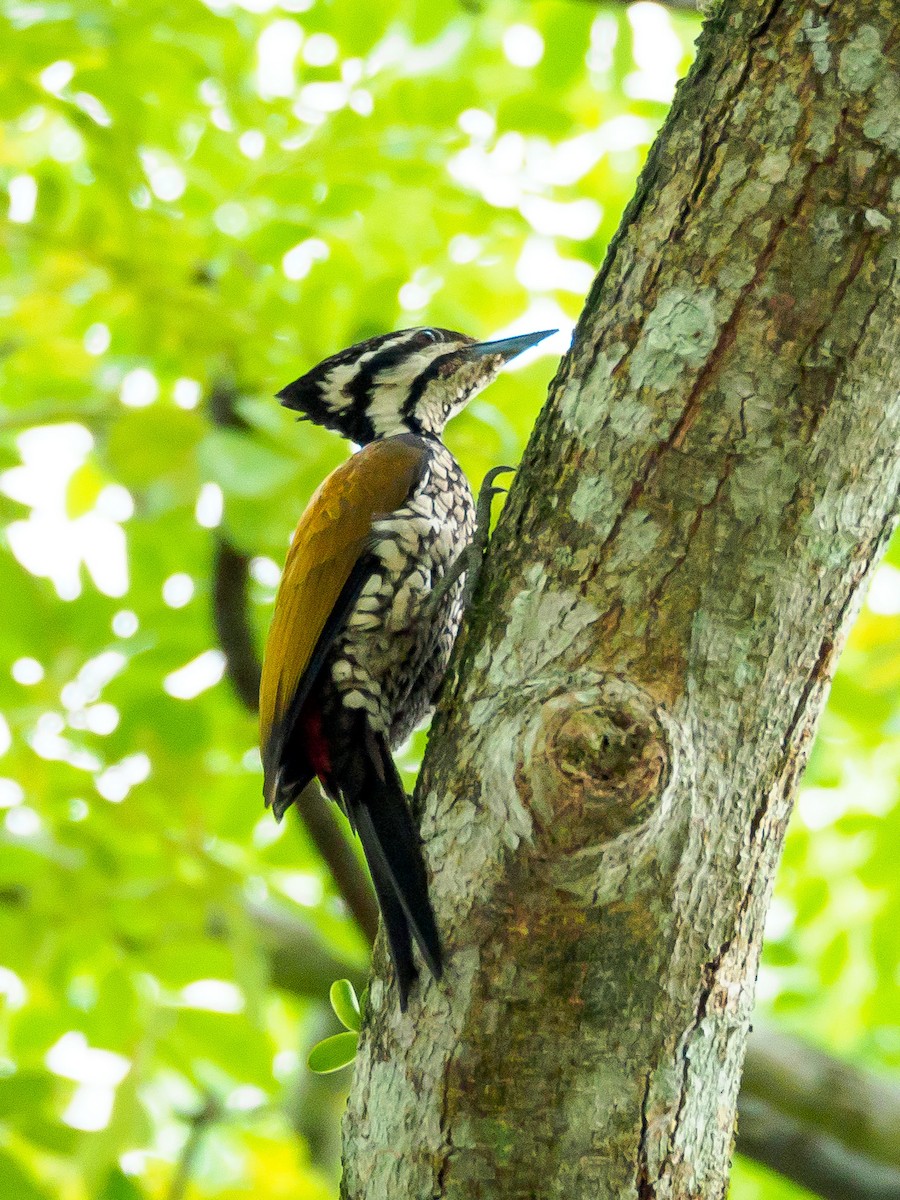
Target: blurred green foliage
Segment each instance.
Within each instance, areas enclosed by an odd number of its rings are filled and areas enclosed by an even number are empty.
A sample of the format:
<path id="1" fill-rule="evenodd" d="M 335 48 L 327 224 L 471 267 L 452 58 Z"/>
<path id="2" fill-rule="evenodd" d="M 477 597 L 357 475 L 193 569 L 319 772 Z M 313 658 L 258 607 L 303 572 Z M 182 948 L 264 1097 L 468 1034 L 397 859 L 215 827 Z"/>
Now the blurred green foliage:
<path id="1" fill-rule="evenodd" d="M 270 395 L 333 350 L 388 328 L 433 323 L 484 336 L 522 328 L 571 327 L 690 52 L 698 21 L 646 3 L 629 8 L 573 0 L 427 5 L 418 0 L 169 0 L 1 0 L 0 185 L 8 198 L 0 298 L 3 411 L 0 417 L 0 589 L 5 597 L 0 644 L 0 1195 L 23 1200 L 177 1200 L 177 1196 L 333 1197 L 333 1128 L 341 1097 L 312 1091 L 304 1063 L 309 1045 L 331 1032 L 319 1003 L 273 989 L 251 906 L 280 905 L 359 972 L 367 952 L 296 821 L 278 826 L 262 812 L 254 720 L 229 690 L 211 620 L 211 564 L 218 535 L 252 556 L 251 616 L 262 637 L 289 533 L 309 493 L 346 450 L 333 436 L 289 420 Z M 895 855 L 900 827 L 900 574 L 880 572 L 877 612 L 864 611 L 844 658 L 789 839 L 761 975 L 761 1006 L 768 1015 L 872 1067 L 900 1066 L 896 997 L 900 904 Z M 554 366 L 549 356 L 503 378 L 453 425 L 449 439 L 473 478 L 521 452 Z M 797 1196 L 771 1176 L 738 1167 L 735 1198 Z M 233 391 L 244 429 L 214 428 L 209 397 Z M 185 1145 L 199 1147 L 184 1193 Z M 404 759 L 411 772 L 422 749 L 420 735 Z"/>

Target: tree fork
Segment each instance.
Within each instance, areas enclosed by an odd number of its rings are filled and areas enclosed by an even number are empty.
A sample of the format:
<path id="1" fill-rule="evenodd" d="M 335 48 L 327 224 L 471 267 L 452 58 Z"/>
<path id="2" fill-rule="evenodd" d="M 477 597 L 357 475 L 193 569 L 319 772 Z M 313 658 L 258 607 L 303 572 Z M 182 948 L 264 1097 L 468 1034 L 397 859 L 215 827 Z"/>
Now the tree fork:
<path id="1" fill-rule="evenodd" d="M 844 633 L 896 518 L 900 428 L 900 301 L 896 292 L 900 68 L 894 0 L 840 6 L 815 0 L 725 0 L 702 34 L 696 62 L 655 145 L 540 418 L 496 534 L 475 612 L 459 645 L 418 789 L 433 892 L 449 961 L 441 985 L 423 979 L 404 1017 L 384 984 L 385 954 L 380 952 L 345 1128 L 344 1197 L 712 1198 L 724 1196 L 762 926 L 795 787 Z"/>

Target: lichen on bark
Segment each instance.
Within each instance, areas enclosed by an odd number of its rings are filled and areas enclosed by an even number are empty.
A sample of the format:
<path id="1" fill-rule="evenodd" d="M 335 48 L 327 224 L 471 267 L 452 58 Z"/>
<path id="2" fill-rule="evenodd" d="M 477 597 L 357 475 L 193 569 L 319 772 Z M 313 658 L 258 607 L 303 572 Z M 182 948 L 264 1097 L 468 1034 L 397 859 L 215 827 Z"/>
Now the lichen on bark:
<path id="1" fill-rule="evenodd" d="M 839 647 L 865 578 L 894 526 L 900 469 L 899 141 L 900 51 L 893 1 L 725 0 L 710 22 L 597 280 L 528 449 L 493 544 L 481 593 L 454 660 L 418 793 L 435 904 L 448 955 L 444 982 L 422 981 L 405 1016 L 398 1013 L 381 953 L 345 1128 L 345 1197 L 713 1198 L 724 1194 L 762 924 L 792 796 Z"/>

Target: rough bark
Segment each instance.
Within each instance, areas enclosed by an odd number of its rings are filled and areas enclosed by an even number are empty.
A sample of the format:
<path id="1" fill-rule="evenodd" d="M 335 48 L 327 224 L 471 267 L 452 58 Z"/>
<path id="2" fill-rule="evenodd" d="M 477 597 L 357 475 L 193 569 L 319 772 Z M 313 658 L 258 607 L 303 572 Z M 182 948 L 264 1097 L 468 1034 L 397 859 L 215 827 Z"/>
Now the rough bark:
<path id="1" fill-rule="evenodd" d="M 893 1200 L 900 1195 L 900 1089 L 796 1039 L 772 1030 L 755 1030 L 749 1037 L 738 1105 L 736 1152 L 761 1163 L 826 1200 Z M 347 976 L 361 993 L 367 977 L 357 964 L 334 957 L 316 933 L 292 913 L 267 903 L 247 907 L 267 959 L 272 986 L 321 1004 L 333 980 Z M 338 1152 L 328 1126 L 335 1120 L 334 1095 L 344 1096 L 343 1076 L 313 1076 L 303 1068 L 286 1107 L 293 1124 L 309 1144 L 313 1162 L 331 1172 Z M 225 554 L 216 557 L 215 604 L 230 611 L 229 619 L 218 622 L 221 645 L 228 659 L 245 664 L 247 677 L 258 680 L 260 667 L 247 613 L 247 575 L 249 563 L 245 556 Z M 355 859 L 352 870 L 343 865 L 349 849 L 334 822 L 341 844 L 327 849 L 324 858 L 343 897 L 371 942 L 377 927 L 378 909 L 369 881 Z M 226 920 L 218 915 L 210 923 L 209 936 L 228 940 L 232 935 Z M 329 1010 L 322 1010 L 322 1029 L 310 1039 L 309 1046 L 336 1029 Z M 250 693 L 235 687 L 244 703 L 255 712 L 259 683 Z"/>
<path id="2" fill-rule="evenodd" d="M 897 258 L 900 71 L 895 0 L 858 0 L 853 6 L 806 0 L 726 0 L 702 36 L 696 62 L 649 160 L 537 426 L 495 538 L 478 607 L 459 647 L 419 786 L 422 826 L 448 962 L 443 984 L 424 981 L 401 1016 L 381 952 L 345 1127 L 345 1198 L 724 1197 L 761 930 L 791 800 L 845 628 L 895 520 L 900 424 Z"/>
<path id="3" fill-rule="evenodd" d="M 896 1200 L 900 1195 L 900 1087 L 819 1050 L 800 1039 L 767 1027 L 751 1031 L 739 1097 L 736 1151 L 763 1164 L 827 1200 Z M 268 957 L 272 986 L 321 1004 L 334 978 L 349 977 L 359 993 L 367 980 L 357 965 L 333 958 L 317 933 L 291 913 L 267 902 L 248 908 Z M 285 1106 L 291 1121 L 309 1144 L 312 1160 L 330 1174 L 337 1166 L 335 1095 L 343 1099 L 347 1081 L 343 1075 L 316 1076 L 302 1068 Z M 340 1029 L 329 1010 L 323 1011 L 309 1045 Z M 231 935 L 225 919 L 215 919 L 210 928 L 211 936 L 228 939 Z"/>

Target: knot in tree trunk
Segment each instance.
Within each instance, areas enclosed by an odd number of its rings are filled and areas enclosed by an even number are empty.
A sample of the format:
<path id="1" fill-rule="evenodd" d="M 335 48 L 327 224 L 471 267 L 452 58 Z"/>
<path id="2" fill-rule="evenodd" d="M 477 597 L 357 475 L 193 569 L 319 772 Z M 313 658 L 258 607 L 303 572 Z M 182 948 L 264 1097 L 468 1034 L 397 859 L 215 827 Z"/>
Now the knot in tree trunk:
<path id="1" fill-rule="evenodd" d="M 661 721 L 650 696 L 634 686 L 610 677 L 589 688 L 551 697 L 540 709 L 527 784 L 538 843 L 547 838 L 557 852 L 562 847 L 572 850 L 599 847 L 644 824 L 659 805 L 671 774 L 672 754 L 669 734 Z"/>

